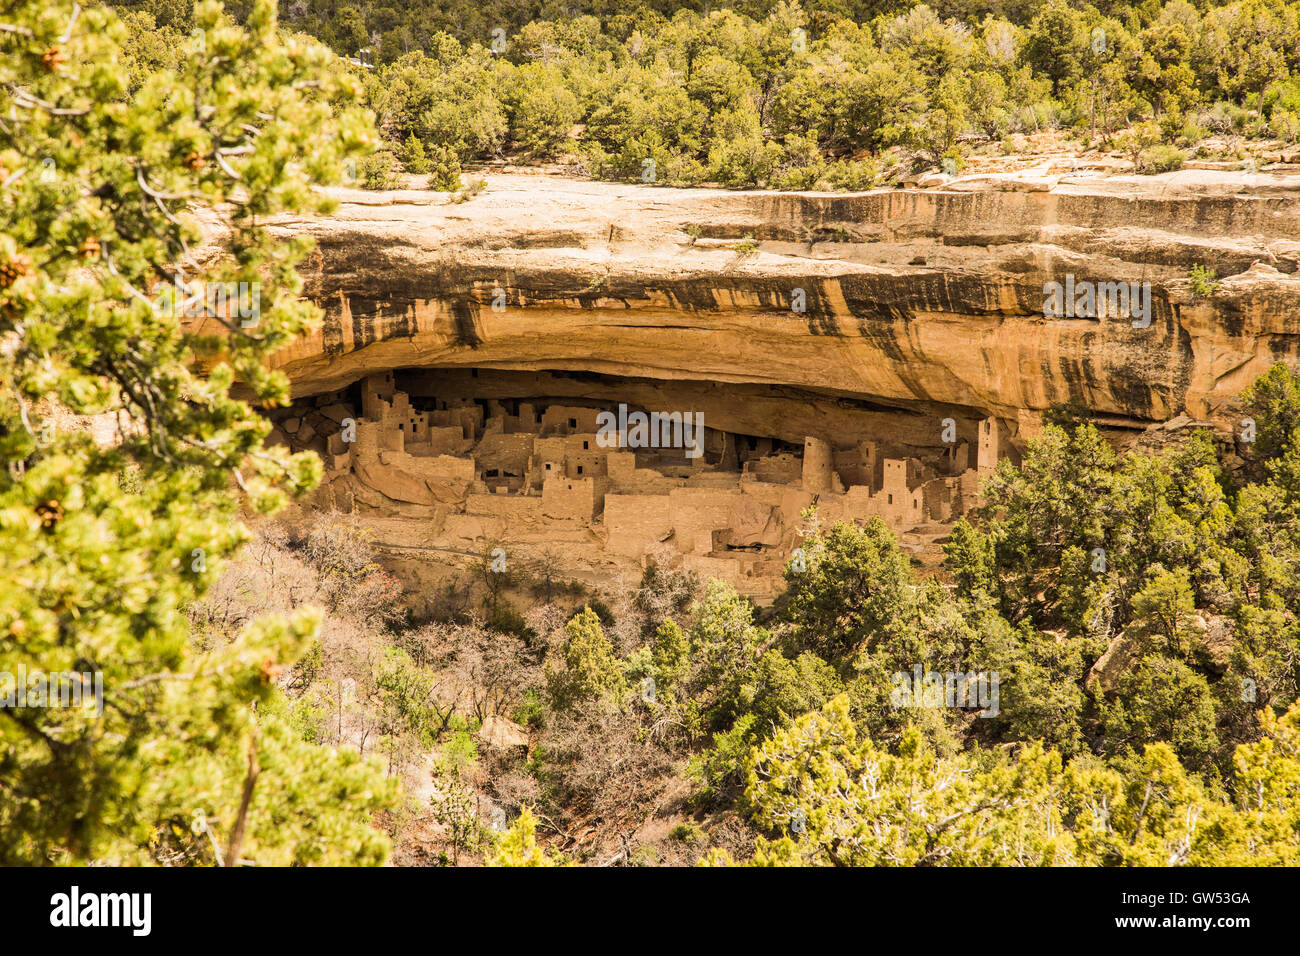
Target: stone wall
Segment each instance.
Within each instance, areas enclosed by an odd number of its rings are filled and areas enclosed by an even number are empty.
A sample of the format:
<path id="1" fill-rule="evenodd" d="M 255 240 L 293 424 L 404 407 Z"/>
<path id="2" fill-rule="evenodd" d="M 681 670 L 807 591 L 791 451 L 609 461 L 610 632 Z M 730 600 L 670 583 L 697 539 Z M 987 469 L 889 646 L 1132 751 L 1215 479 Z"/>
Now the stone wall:
<path id="1" fill-rule="evenodd" d="M 627 494 L 607 494 L 604 503 L 604 524 L 607 535 L 607 548 L 614 553 L 638 559 L 656 544 L 666 540 L 674 531 L 673 519 L 664 506 L 664 496 Z"/>
<path id="2" fill-rule="evenodd" d="M 533 534 L 560 540 L 574 528 L 587 528 L 610 556 L 641 562 L 651 552 L 666 546 L 699 571 L 724 578 L 754 596 L 775 593 L 809 505 L 816 503 L 823 524 L 881 519 L 897 531 L 950 522 L 974 504 L 980 474 L 995 465 L 1004 438 L 995 419 L 963 421 L 961 443 L 931 451 L 928 459 L 885 454 L 897 444 L 855 437 L 837 443 L 834 434 L 808 435 L 797 449 L 770 437 L 706 430 L 703 456 L 686 461 L 678 449 L 633 449 L 603 446 L 593 429 L 600 408 L 536 399 L 477 398 L 463 382 L 441 391 L 436 376 L 423 375 L 413 380 L 420 393 L 413 396 L 397 386 L 392 372 L 369 376 L 358 388 L 362 410 L 355 420 L 355 441 L 348 441 L 341 424 L 353 416 L 345 395 L 330 403 L 331 417 L 289 408 L 275 427 L 283 440 L 296 433 L 328 447 L 325 498 L 332 507 L 435 519 L 437 541 L 471 554 L 503 536 Z M 953 469 L 967 463 L 974 447 L 982 468 Z"/>
<path id="3" fill-rule="evenodd" d="M 594 477 L 578 478 L 552 476 L 545 479 L 542 488 L 542 511 L 546 517 L 591 521 L 602 511 L 607 483 L 603 478 Z"/>

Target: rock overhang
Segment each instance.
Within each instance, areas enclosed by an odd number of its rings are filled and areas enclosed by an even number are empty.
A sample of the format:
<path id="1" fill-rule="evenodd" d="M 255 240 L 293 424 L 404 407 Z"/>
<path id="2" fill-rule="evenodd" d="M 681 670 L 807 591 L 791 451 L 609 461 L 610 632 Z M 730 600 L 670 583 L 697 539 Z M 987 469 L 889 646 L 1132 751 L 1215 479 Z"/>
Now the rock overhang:
<path id="1" fill-rule="evenodd" d="M 338 211 L 325 218 L 277 222 L 276 229 L 313 235 L 318 245 L 303 269 L 306 292 L 325 309 L 322 326 L 276 356 L 299 397 L 333 391 L 385 368 L 470 368 L 590 372 L 641 379 L 793 388 L 877 402 L 996 415 L 1019 437 L 1032 433 L 1052 404 L 1073 404 L 1113 423 L 1140 427 L 1184 412 L 1225 426 L 1238 414 L 1239 391 L 1277 359 L 1300 361 L 1300 178 L 1196 172 L 1150 177 L 1062 177 L 994 183 L 953 181 L 940 190 L 904 189 L 845 195 L 647 187 L 520 175 L 488 176 L 488 189 L 464 204 L 417 190 L 374 195 L 340 190 Z M 1073 282 L 1146 284 L 1150 291 L 1150 321 L 1138 327 L 1125 316 L 1059 317 L 1043 314 L 1046 287 L 1067 277 Z M 1197 295 L 1187 276 L 1194 265 L 1214 270 L 1220 282 L 1213 296 Z"/>

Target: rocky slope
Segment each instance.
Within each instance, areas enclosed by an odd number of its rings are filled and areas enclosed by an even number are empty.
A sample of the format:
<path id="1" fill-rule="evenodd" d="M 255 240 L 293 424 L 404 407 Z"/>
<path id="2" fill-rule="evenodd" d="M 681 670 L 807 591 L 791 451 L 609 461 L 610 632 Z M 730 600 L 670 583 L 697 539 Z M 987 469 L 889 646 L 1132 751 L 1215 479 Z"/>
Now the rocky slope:
<path id="1" fill-rule="evenodd" d="M 1191 170 L 1151 177 L 1030 173 L 961 177 L 938 186 L 846 195 L 661 188 L 514 174 L 488 175 L 486 191 L 466 201 L 418 190 L 377 193 L 339 190 L 340 207 L 330 218 L 277 222 L 285 234 L 311 233 L 319 245 L 305 272 L 308 293 L 327 309 L 322 329 L 279 355 L 299 397 L 337 390 L 380 368 L 451 367 L 595 372 L 654 380 L 687 380 L 724 391 L 736 383 L 794 388 L 897 407 L 998 415 L 1016 440 L 1034 432 L 1043 411 L 1058 401 L 1082 404 L 1107 424 L 1137 428 L 1184 413 L 1231 427 L 1240 390 L 1278 358 L 1300 359 L 1300 176 Z M 1127 314 L 1074 317 L 1045 316 L 1045 283 L 1150 283 L 1150 323 Z M 1214 269 L 1222 282 L 1210 296 L 1194 294 L 1188 276 L 1194 264 Z"/>

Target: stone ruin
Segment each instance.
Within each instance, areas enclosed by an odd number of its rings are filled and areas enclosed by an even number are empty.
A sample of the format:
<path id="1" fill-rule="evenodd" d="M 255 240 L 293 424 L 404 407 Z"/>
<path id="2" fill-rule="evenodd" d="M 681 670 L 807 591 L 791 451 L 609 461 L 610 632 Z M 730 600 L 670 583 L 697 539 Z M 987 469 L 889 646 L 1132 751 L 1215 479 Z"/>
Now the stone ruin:
<path id="1" fill-rule="evenodd" d="M 808 434 L 801 444 L 704 427 L 703 454 L 692 458 L 682 447 L 627 448 L 623 433 L 614 444 L 599 433 L 599 418 L 610 404 L 482 398 L 459 376 L 417 375 L 418 395 L 401 389 L 392 371 L 369 375 L 351 390 L 277 412 L 272 441 L 320 451 L 327 470 L 316 504 L 321 508 L 411 520 L 421 531 L 415 540 L 444 549 L 479 555 L 494 541 L 574 541 L 573 532 L 612 559 L 636 564 L 667 547 L 704 578 L 719 577 L 757 600 L 770 600 L 782 591 L 782 570 L 800 543 L 804 510 L 814 503 L 824 526 L 841 520 L 862 523 L 877 515 L 895 532 L 949 524 L 975 504 L 980 480 L 995 468 L 1005 442 L 995 417 L 972 421 L 966 435 L 926 458 L 903 456 L 886 441 Z"/>

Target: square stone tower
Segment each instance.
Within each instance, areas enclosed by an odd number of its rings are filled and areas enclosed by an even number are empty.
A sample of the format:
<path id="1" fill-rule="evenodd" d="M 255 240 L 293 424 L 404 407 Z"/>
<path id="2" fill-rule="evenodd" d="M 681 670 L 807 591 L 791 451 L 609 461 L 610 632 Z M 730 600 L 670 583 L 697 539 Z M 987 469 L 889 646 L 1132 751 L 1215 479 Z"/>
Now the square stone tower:
<path id="1" fill-rule="evenodd" d="M 982 474 L 990 473 L 995 469 L 1000 456 L 1000 441 L 998 420 L 994 416 L 989 416 L 981 421 L 978 427 L 977 462 L 977 471 Z"/>

